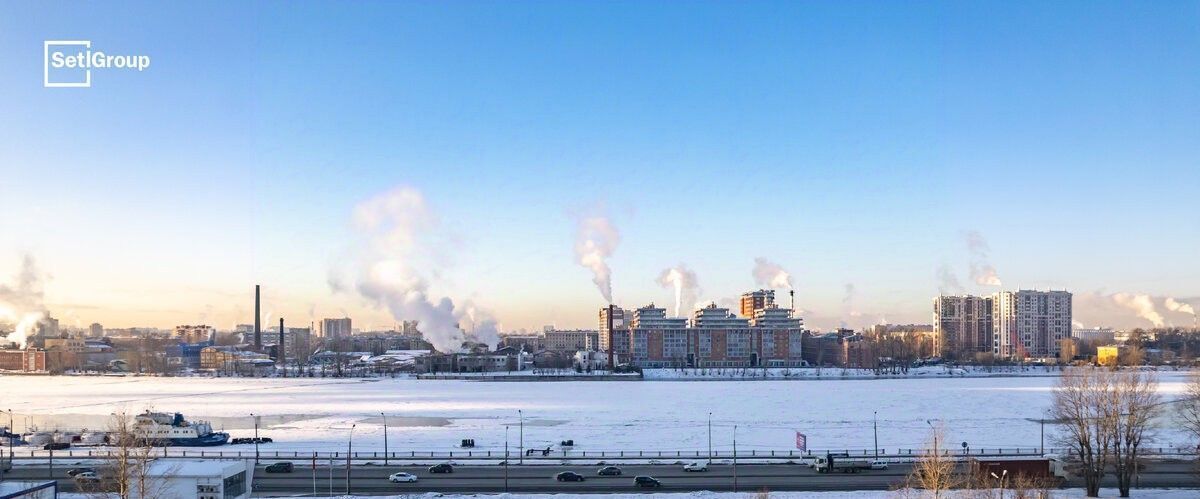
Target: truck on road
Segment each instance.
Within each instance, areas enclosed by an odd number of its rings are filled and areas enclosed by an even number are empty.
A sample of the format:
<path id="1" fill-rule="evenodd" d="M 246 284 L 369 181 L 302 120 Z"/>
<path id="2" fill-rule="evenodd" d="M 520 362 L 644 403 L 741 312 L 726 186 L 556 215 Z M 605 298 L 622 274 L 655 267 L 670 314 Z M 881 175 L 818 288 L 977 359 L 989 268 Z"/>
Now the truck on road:
<path id="1" fill-rule="evenodd" d="M 855 459 L 844 453 L 827 453 L 826 455 L 817 457 L 813 466 L 815 470 L 819 473 L 841 472 L 846 473 L 856 473 L 862 470 L 867 470 L 871 469 L 871 461 L 867 459 Z"/>

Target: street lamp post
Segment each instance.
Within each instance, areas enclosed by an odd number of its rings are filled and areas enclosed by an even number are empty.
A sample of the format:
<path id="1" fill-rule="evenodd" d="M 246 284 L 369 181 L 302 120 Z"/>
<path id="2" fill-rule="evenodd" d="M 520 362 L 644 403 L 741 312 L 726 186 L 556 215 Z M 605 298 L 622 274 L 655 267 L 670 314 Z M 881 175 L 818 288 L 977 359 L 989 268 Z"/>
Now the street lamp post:
<path id="1" fill-rule="evenodd" d="M 254 432 L 255 454 L 255 466 L 259 465 L 260 460 L 259 445 L 258 422 L 258 416 L 253 413 L 249 413 L 252 417 L 254 425 Z"/>
<path id="2" fill-rule="evenodd" d="M 389 457 L 388 452 L 388 429 L 386 415 L 381 411 L 381 416 L 383 419 L 383 421 L 384 451 L 385 449 L 384 462 L 385 466 L 387 466 Z"/>
<path id="3" fill-rule="evenodd" d="M 520 409 L 518 410 L 519 416 L 519 450 L 520 454 L 519 459 L 519 464 L 523 464 L 523 458 L 525 454 L 523 443 L 523 413 Z"/>
<path id="4" fill-rule="evenodd" d="M 737 426 L 736 423 L 733 427 L 733 482 L 734 492 L 738 492 L 737 458 L 736 435 Z"/>
<path id="5" fill-rule="evenodd" d="M 348 440 L 348 448 L 346 462 L 346 483 L 345 494 L 349 496 L 351 489 L 351 467 L 352 445 L 353 432 L 356 425 L 352 424 Z"/>
<path id="6" fill-rule="evenodd" d="M 937 434 L 935 430 L 931 420 L 927 420 L 927 423 L 931 429 L 931 431 L 933 438 L 933 452 L 936 456 L 939 454 L 937 438 Z"/>
<path id="7" fill-rule="evenodd" d="M 711 466 L 713 457 L 712 450 L 712 414 L 710 411 L 708 414 L 708 422 L 707 426 L 708 430 L 708 462 Z"/>
<path id="8" fill-rule="evenodd" d="M 874 444 L 874 454 L 876 459 L 878 459 L 879 455 L 878 437 L 877 426 L 877 411 L 873 411 L 873 422 Z"/>
<path id="9" fill-rule="evenodd" d="M 9 417 L 9 424 L 7 429 L 8 445 L 8 464 L 6 468 L 0 467 L 0 480 L 3 480 L 5 473 L 11 468 L 13 459 L 12 449 L 14 436 L 14 426 L 13 413 L 12 409 L 8 409 Z M 0 459 L 0 466 L 4 464 L 3 459 Z"/>
<path id="10" fill-rule="evenodd" d="M 505 441 L 504 464 L 504 483 L 505 491 L 508 492 L 508 478 L 509 454 L 509 434 L 510 426 L 506 424 L 505 427 Z"/>
<path id="11" fill-rule="evenodd" d="M 1002 470 L 1001 475 L 997 475 L 994 471 L 989 474 L 994 478 L 1000 481 L 1000 499 L 1004 498 L 1005 485 L 1006 485 L 1005 481 L 1007 474 L 1008 469 Z"/>

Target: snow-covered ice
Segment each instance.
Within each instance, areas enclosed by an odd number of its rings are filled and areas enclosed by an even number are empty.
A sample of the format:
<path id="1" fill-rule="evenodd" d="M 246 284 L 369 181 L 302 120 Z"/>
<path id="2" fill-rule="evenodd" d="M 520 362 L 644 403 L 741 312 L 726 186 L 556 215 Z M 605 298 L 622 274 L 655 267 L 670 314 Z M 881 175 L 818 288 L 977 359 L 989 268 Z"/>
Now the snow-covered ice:
<path id="1" fill-rule="evenodd" d="M 146 409 L 183 412 L 189 419 L 209 419 L 236 437 L 252 435 L 251 413 L 263 415 L 261 433 L 276 440 L 263 451 L 343 450 L 353 424 L 356 451 L 382 451 L 382 412 L 388 416 L 390 451 L 452 451 L 463 438 L 475 438 L 476 450 L 503 450 L 506 425 L 512 446 L 517 447 L 519 411 L 523 414 L 525 447 L 546 447 L 571 438 L 577 451 L 624 450 L 702 451 L 707 448 L 707 414 L 712 412 L 714 450 L 730 450 L 734 424 L 737 428 L 738 451 L 794 449 L 794 431 L 807 433 L 809 449 L 871 449 L 873 412 L 878 412 L 879 446 L 885 450 L 922 447 L 931 422 L 943 422 L 950 442 L 968 442 L 972 448 L 1015 447 L 1036 448 L 1039 444 L 1039 419 L 1049 405 L 1055 377 L 953 378 L 800 381 L 771 380 L 691 382 L 657 381 L 492 382 L 400 379 L 302 379 L 0 376 L 0 408 L 15 410 L 17 431 L 30 421 L 42 429 L 104 429 L 109 414 L 122 407 L 133 413 Z M 1164 421 L 1152 446 L 1188 445 L 1174 424 Z M 1160 389 L 1167 398 L 1182 394 L 1187 374 L 1162 373 Z"/>

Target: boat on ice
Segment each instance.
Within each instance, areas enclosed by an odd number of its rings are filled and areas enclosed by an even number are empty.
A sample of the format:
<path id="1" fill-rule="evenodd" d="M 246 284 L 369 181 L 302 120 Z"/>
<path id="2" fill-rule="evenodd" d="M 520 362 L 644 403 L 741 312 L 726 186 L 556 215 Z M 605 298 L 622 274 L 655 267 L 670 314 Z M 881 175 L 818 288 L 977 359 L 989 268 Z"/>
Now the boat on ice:
<path id="1" fill-rule="evenodd" d="M 149 441 L 155 445 L 164 446 L 215 446 L 227 444 L 229 437 L 228 433 L 213 431 L 210 423 L 206 421 L 186 421 L 181 413 L 169 414 L 148 411 L 135 417 L 134 426 L 134 434 Z"/>

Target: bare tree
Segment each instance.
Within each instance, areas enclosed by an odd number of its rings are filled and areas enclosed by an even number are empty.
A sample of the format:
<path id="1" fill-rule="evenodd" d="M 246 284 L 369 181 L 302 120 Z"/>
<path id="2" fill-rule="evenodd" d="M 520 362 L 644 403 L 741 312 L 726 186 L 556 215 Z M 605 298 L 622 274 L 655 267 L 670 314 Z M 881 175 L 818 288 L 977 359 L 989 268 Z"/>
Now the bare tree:
<path id="1" fill-rule="evenodd" d="M 1200 374 L 1193 374 L 1190 379 L 1186 387 L 1186 391 L 1183 399 L 1179 402 L 1180 406 L 1180 418 L 1185 429 L 1190 432 L 1197 441 L 1197 448 L 1200 448 Z"/>
<path id="2" fill-rule="evenodd" d="M 1112 398 L 1107 407 L 1113 422 L 1114 432 L 1113 447 L 1114 469 L 1117 479 L 1120 497 L 1128 497 L 1133 480 L 1138 471 L 1141 445 L 1148 439 L 1152 421 L 1156 415 L 1160 406 L 1160 398 L 1157 392 L 1158 382 L 1155 374 L 1139 371 L 1125 371 L 1114 374 L 1112 390 L 1107 391 Z"/>
<path id="3" fill-rule="evenodd" d="M 942 446 L 945 442 L 943 427 L 939 425 L 933 427 L 930 432 L 930 439 L 927 447 L 915 463 L 912 470 L 907 478 L 907 489 L 920 489 L 926 492 L 922 495 L 938 499 L 945 495 L 947 491 L 959 485 L 961 481 L 956 471 L 957 465 Z"/>
<path id="4" fill-rule="evenodd" d="M 1060 376 L 1053 394 L 1052 415 L 1062 427 L 1058 442 L 1071 450 L 1071 454 L 1078 457 L 1080 464 L 1078 474 L 1083 478 L 1087 497 L 1098 497 L 1101 480 L 1105 474 L 1111 455 L 1110 449 L 1115 436 L 1106 408 L 1108 398 L 1107 393 L 1111 386 L 1112 372 L 1102 369 L 1075 368 Z"/>
<path id="5" fill-rule="evenodd" d="M 109 453 L 101 472 L 102 481 L 90 484 L 80 483 L 82 491 L 106 498 L 116 497 L 120 499 L 155 499 L 168 497 L 167 480 L 171 473 L 171 469 L 162 469 L 152 472 L 151 468 L 156 456 L 153 446 L 153 440 L 147 437 L 143 429 L 139 429 L 134 417 L 122 409 L 110 417 L 108 439 Z"/>

